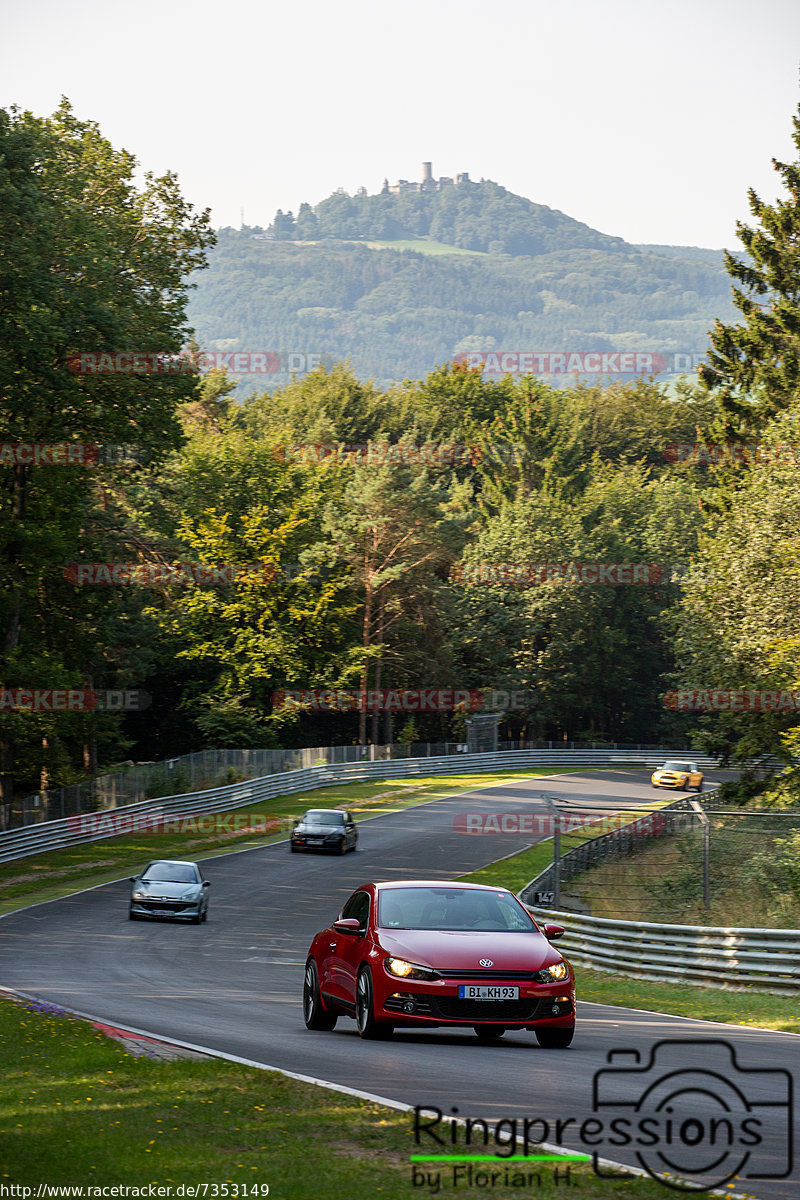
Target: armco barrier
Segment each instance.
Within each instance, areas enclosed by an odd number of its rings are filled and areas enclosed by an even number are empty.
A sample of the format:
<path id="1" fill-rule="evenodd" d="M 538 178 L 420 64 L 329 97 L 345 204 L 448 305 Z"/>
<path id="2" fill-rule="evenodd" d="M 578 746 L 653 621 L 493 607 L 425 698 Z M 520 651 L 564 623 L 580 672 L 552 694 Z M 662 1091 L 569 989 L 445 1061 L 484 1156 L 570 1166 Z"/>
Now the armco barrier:
<path id="1" fill-rule="evenodd" d="M 227 786 L 103 809 L 118 818 L 124 814 L 133 818 L 156 815 L 167 818 L 235 809 L 299 791 L 322 787 L 339 782 L 427 775 L 492 771 L 546 766 L 565 769 L 586 768 L 654 769 L 670 757 L 687 757 L 685 751 L 661 751 L 656 754 L 636 751 L 604 750 L 520 750 L 480 754 L 324 764 L 270 775 Z M 88 833 L 80 818 L 69 817 L 0 832 L 0 862 L 115 836 L 118 831 L 109 820 L 108 829 Z M 702 766 L 715 766 L 717 759 L 694 755 L 692 759 Z"/>
<path id="2" fill-rule="evenodd" d="M 800 991 L 800 931 L 787 929 L 732 928 L 646 923 L 586 916 L 528 906 L 537 920 L 561 923 L 567 930 L 558 945 L 573 964 L 598 971 L 617 972 L 640 979 L 739 989 L 751 988 L 781 994 Z"/>

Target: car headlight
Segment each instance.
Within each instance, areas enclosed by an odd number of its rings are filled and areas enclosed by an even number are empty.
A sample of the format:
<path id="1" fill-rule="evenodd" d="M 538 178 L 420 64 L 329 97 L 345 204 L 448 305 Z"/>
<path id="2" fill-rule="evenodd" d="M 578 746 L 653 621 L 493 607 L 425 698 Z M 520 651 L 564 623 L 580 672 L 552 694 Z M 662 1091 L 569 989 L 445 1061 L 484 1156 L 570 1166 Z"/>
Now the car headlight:
<path id="1" fill-rule="evenodd" d="M 384 964 L 387 971 L 397 977 L 407 979 L 417 979 L 434 980 L 440 977 L 432 969 L 392 956 L 386 958 Z"/>
<path id="2" fill-rule="evenodd" d="M 566 963 L 562 961 L 537 972 L 535 977 L 538 982 L 545 983 L 557 982 L 566 979 L 569 973 L 569 969 Z"/>
<path id="3" fill-rule="evenodd" d="M 146 898 L 145 894 L 139 891 L 134 891 L 132 897 L 133 901 L 141 901 Z"/>

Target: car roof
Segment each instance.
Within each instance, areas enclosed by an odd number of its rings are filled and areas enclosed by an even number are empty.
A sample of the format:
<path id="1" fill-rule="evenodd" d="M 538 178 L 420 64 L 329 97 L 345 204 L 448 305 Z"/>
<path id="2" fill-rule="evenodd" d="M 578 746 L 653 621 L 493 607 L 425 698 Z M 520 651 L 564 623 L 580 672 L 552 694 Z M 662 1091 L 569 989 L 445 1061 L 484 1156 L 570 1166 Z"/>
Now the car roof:
<path id="1" fill-rule="evenodd" d="M 377 882 L 370 885 L 364 884 L 359 886 L 372 886 L 377 891 L 391 890 L 397 888 L 411 888 L 415 887 L 426 888 L 453 888 L 499 892 L 506 892 L 510 890 L 499 885 L 476 884 L 451 880 L 435 879 L 437 880 L 396 880 L 385 882 Z"/>
<path id="2" fill-rule="evenodd" d="M 157 860 L 151 860 L 147 865 L 146 869 L 152 866 L 159 865 L 182 866 L 198 867 L 198 864 L 192 861 L 184 860 L 159 859 Z"/>

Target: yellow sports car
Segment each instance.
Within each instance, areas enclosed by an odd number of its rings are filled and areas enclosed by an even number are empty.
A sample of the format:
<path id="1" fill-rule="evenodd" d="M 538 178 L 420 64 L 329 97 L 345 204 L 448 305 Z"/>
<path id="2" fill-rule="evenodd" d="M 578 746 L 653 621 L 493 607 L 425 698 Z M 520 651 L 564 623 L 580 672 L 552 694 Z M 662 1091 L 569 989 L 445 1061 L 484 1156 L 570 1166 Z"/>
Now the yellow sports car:
<path id="1" fill-rule="evenodd" d="M 651 786 L 672 788 L 678 790 L 694 790 L 699 793 L 703 790 L 703 773 L 694 762 L 669 760 L 651 775 Z"/>

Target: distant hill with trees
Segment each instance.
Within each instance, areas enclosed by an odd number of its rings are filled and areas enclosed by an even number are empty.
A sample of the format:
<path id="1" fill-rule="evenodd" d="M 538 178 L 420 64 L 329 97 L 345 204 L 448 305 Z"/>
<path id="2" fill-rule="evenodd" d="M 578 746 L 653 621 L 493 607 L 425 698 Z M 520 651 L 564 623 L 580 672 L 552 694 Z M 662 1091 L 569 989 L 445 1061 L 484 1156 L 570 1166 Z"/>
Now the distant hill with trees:
<path id="1" fill-rule="evenodd" d="M 734 315 L 721 251 L 700 248 L 635 245 L 596 231 L 564 214 L 511 193 L 494 182 L 466 182 L 438 190 L 348 194 L 340 189 L 315 206 L 303 202 L 296 214 L 279 211 L 269 228 L 222 229 L 190 303 L 189 317 L 205 350 L 265 350 L 280 354 L 287 372 L 290 353 L 319 356 L 324 361 L 349 360 L 359 377 L 376 379 L 382 386 L 403 378 L 417 378 L 464 350 L 613 351 L 658 351 L 668 356 L 705 352 L 709 327 Z M 247 381 L 262 390 L 265 376 Z M 286 373 L 266 383 L 287 381 Z"/>

